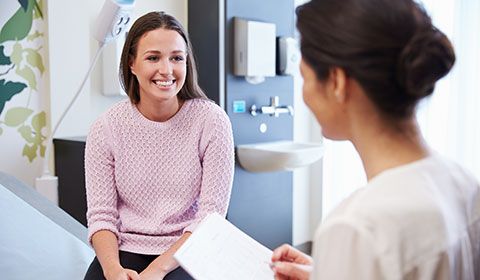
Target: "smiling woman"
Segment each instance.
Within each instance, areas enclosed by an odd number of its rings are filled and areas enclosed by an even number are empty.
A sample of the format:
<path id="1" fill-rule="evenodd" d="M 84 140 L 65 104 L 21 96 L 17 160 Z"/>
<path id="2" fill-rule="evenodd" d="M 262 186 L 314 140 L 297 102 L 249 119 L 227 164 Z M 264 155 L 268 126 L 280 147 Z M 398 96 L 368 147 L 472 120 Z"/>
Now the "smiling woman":
<path id="1" fill-rule="evenodd" d="M 184 100 L 195 98 L 207 98 L 203 91 L 199 86 L 197 80 L 197 74 L 196 65 L 191 44 L 186 32 L 176 19 L 166 14 L 160 13 L 161 17 L 156 17 L 156 13 L 149 13 L 143 17 L 139 18 L 132 27 L 126 40 L 122 54 L 120 65 L 120 73 L 122 85 L 134 104 L 140 102 L 139 89 L 139 82 L 134 78 L 130 68 L 137 55 L 142 53 L 137 49 L 142 46 L 137 43 L 141 40 L 146 38 L 145 43 L 150 42 L 146 37 L 152 41 L 156 38 L 162 40 L 153 34 L 146 34 L 151 31 L 155 31 L 168 33 L 168 31 L 173 31 L 176 33 L 170 35 L 174 40 L 173 45 L 178 47 L 177 51 L 183 52 L 183 58 L 189 61 L 185 60 L 186 70 L 185 83 L 185 87 L 180 87 L 178 94 L 179 99 Z M 162 50 L 155 48 L 165 47 L 165 40 L 161 44 L 156 46 L 153 50 L 158 52 Z M 181 42 L 177 41 L 180 37 L 184 40 Z M 170 55 L 170 53 L 165 53 L 162 55 Z M 155 55 L 149 58 L 154 59 Z"/>
<path id="2" fill-rule="evenodd" d="M 177 112 L 184 101 L 174 98 L 184 85 L 186 74 L 186 44 L 180 34 L 175 31 L 161 28 L 147 32 L 140 40 L 138 46 L 137 54 L 134 58 L 130 58 L 129 64 L 132 74 L 136 76 L 139 84 L 139 93 L 140 99 L 137 104 L 138 110 L 149 119 L 156 121 L 163 121 L 167 120 Z M 167 105 L 168 110 L 158 111 L 156 108 L 163 105 Z"/>
<path id="3" fill-rule="evenodd" d="M 176 18 L 161 12 L 151 12 L 139 18 L 132 26 L 126 40 L 120 63 L 120 74 L 122 83 L 130 99 L 121 102 L 106 112 L 93 124 L 87 139 L 85 160 L 89 239 L 97 254 L 84 279 L 192 279 L 176 264 L 173 255 L 203 218 L 214 211 L 224 216 L 227 210 L 233 178 L 234 157 L 231 124 L 225 112 L 207 98 L 198 85 L 195 63 L 191 45 L 187 34 Z"/>

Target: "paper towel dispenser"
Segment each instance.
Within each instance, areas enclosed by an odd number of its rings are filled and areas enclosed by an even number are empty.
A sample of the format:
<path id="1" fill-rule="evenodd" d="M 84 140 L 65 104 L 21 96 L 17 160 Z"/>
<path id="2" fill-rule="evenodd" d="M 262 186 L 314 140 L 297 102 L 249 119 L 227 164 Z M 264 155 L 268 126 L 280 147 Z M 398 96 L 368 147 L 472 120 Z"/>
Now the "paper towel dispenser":
<path id="1" fill-rule="evenodd" d="M 265 77 L 273 77 L 276 73 L 276 25 L 272 23 L 263 22 L 248 20 L 236 17 L 234 20 L 234 65 L 233 74 L 239 76 L 245 76 L 246 80 L 251 83 L 256 84 L 264 81 Z"/>

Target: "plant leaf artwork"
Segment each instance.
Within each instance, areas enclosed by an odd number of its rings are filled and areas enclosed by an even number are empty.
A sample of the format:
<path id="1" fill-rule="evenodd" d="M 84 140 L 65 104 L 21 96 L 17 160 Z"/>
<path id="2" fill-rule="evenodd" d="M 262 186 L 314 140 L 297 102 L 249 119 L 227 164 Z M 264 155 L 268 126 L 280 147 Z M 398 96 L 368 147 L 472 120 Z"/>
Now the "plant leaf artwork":
<path id="1" fill-rule="evenodd" d="M 36 91 L 37 89 L 37 84 L 35 75 L 32 69 L 32 68 L 27 65 L 25 65 L 25 66 L 21 68 L 17 68 L 15 72 L 20 76 L 25 79 L 28 83 L 28 86 L 32 89 Z"/>
<path id="2" fill-rule="evenodd" d="M 9 57 L 4 54 L 4 46 L 2 45 L 0 45 L 0 65 L 10 65 L 12 63 Z"/>
<path id="3" fill-rule="evenodd" d="M 28 6 L 29 0 L 18 0 L 18 1 L 23 9 L 25 10 L 23 11 L 27 11 L 28 10 Z"/>
<path id="4" fill-rule="evenodd" d="M 31 163 L 36 156 L 37 151 L 38 147 L 37 145 L 33 145 L 25 144 L 24 148 L 23 149 L 22 155 L 27 157 L 30 163 Z"/>
<path id="5" fill-rule="evenodd" d="M 46 127 L 46 113 L 43 111 L 33 116 L 31 123 L 33 130 L 34 139 L 33 143 L 35 146 L 39 148 L 40 156 L 44 158 L 45 154 L 46 147 L 43 143 L 43 142 L 47 137 L 42 134 L 42 129 Z"/>
<path id="6" fill-rule="evenodd" d="M 16 42 L 13 46 L 11 55 L 10 56 L 11 61 L 15 64 L 18 65 L 20 64 L 23 58 L 22 52 L 23 54 L 23 49 L 20 43 L 18 42 Z"/>
<path id="7" fill-rule="evenodd" d="M 19 7 L 16 11 L 0 28 L 0 65 L 7 65 L 2 68 L 0 75 L 9 79 L 0 79 L 0 136 L 5 135 L 8 128 L 14 128 L 24 141 L 22 153 L 31 163 L 37 156 L 44 157 L 46 148 L 43 142 L 48 138 L 41 133 L 46 131 L 46 113 L 35 106 L 30 105 L 30 95 L 37 91 L 37 85 L 45 71 L 45 66 L 40 51 L 43 46 L 43 37 L 42 28 L 44 0 L 6 0 L 14 2 Z M 26 104 L 16 104 L 6 109 L 6 103 L 12 100 L 14 96 L 23 92 L 26 87 L 29 95 Z M 13 102 L 18 103 L 25 99 L 21 98 Z M 16 81 L 11 81 L 12 77 Z M 11 53 L 4 52 L 9 50 Z"/>
<path id="8" fill-rule="evenodd" d="M 12 127 L 16 127 L 25 122 L 29 116 L 33 113 L 33 110 L 23 107 L 16 107 L 9 109 L 6 113 L 4 123 L 8 126 Z"/>
<path id="9" fill-rule="evenodd" d="M 37 31 L 35 33 L 31 34 L 26 37 L 28 41 L 32 41 L 36 39 L 44 36 L 44 34 Z"/>
<path id="10" fill-rule="evenodd" d="M 44 69 L 44 67 L 41 55 L 35 50 L 30 48 L 26 48 L 28 49 L 23 50 L 27 52 L 27 61 L 31 66 L 36 67 L 43 75 Z"/>
<path id="11" fill-rule="evenodd" d="M 37 134 L 40 134 L 43 127 L 44 128 L 46 125 L 46 113 L 42 111 L 34 116 L 32 119 L 31 123 L 34 130 Z"/>
<path id="12" fill-rule="evenodd" d="M 37 156 L 37 151 L 39 151 L 41 157 L 44 157 L 46 148 L 43 142 L 46 138 L 40 131 L 46 126 L 46 114 L 42 111 L 32 117 L 31 126 L 25 125 L 19 126 L 18 130 L 21 135 L 27 142 L 23 149 L 22 155 L 27 157 L 31 163 Z"/>
<path id="13" fill-rule="evenodd" d="M 4 108 L 6 102 L 10 100 L 13 96 L 23 91 L 23 89 L 28 86 L 27 85 L 23 83 L 17 82 L 11 82 L 9 81 L 5 83 L 5 79 L 1 79 L 3 80 L 0 80 L 0 116 Z"/>
<path id="14" fill-rule="evenodd" d="M 45 157 L 46 147 L 46 146 L 42 144 L 41 146 L 40 144 L 40 155 L 41 157 Z"/>
<path id="15" fill-rule="evenodd" d="M 30 0 L 28 1 L 32 1 L 34 6 L 33 15 L 33 19 L 37 19 L 39 18 L 43 19 L 43 12 L 42 14 L 43 6 L 43 0 L 39 1 L 41 2 L 39 3 L 34 0 Z"/>
<path id="16" fill-rule="evenodd" d="M 31 143 L 35 141 L 35 139 L 32 135 L 32 128 L 29 126 L 25 125 L 18 127 L 18 131 L 22 137 L 23 138 L 28 142 Z"/>
<path id="17" fill-rule="evenodd" d="M 5 24 L 2 28 L 0 32 L 0 43 L 11 40 L 18 41 L 23 39 L 27 36 L 30 31 L 32 25 L 33 17 L 34 0 L 28 0 L 27 8 L 25 10 L 23 5 L 17 11 Z M 23 4 L 27 1 L 21 1 L 20 4 Z"/>

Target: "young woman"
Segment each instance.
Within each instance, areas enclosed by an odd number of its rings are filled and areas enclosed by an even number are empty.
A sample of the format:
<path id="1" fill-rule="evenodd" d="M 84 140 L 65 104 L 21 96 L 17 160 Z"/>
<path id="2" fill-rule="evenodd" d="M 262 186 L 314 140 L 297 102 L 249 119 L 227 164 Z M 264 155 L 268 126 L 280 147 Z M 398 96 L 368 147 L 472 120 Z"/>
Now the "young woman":
<path id="1" fill-rule="evenodd" d="M 94 123 L 88 136 L 85 155 L 89 239 L 97 255 L 87 273 L 85 279 L 191 279 L 178 265 L 173 258 L 173 254 L 186 240 L 199 222 L 209 213 L 217 212 L 225 216 L 230 196 L 234 165 L 234 151 L 231 125 L 224 111 L 208 99 L 198 85 L 195 63 L 188 35 L 176 19 L 162 12 L 151 12 L 138 19 L 129 30 L 121 58 L 120 69 L 121 82 L 130 99 L 119 103 L 105 113 Z"/>
<path id="2" fill-rule="evenodd" d="M 304 78 L 303 98 L 321 126 L 323 135 L 330 139 L 351 141 L 360 155 L 368 180 L 367 186 L 357 191 L 340 204 L 317 229 L 313 242 L 313 259 L 285 244 L 275 250 L 272 257 L 276 279 L 408 279 L 480 279 L 480 188 L 475 179 L 462 168 L 432 151 L 422 137 L 415 116 L 415 107 L 420 100 L 432 94 L 435 82 L 448 73 L 455 61 L 452 45 L 444 34 L 432 25 L 431 20 L 422 7 L 412 0 L 312 0 L 297 9 L 302 55 L 301 71 Z"/>

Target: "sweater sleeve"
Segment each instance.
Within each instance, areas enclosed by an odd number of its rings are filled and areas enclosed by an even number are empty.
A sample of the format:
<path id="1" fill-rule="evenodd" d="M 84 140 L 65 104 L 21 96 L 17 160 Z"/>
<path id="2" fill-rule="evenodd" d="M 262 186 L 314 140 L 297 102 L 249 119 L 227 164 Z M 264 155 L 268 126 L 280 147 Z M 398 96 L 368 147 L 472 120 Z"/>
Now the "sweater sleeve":
<path id="1" fill-rule="evenodd" d="M 225 217 L 230 199 L 234 169 L 234 149 L 232 127 L 229 119 L 225 112 L 218 108 L 207 122 L 204 132 L 204 139 L 201 140 L 201 150 L 204 145 L 202 164 L 202 179 L 200 192 L 198 202 L 198 211 L 194 222 L 185 228 L 184 232 L 188 231 L 192 232 L 201 221 L 209 214 L 215 212 Z"/>
<path id="2" fill-rule="evenodd" d="M 114 175 L 114 159 L 111 147 L 111 139 L 105 119 L 101 118 L 94 123 L 91 128 L 86 142 L 85 157 L 85 174 L 86 184 L 87 206 L 88 239 L 91 244 L 92 235 L 101 230 L 108 230 L 112 232 L 116 235 L 118 241 L 118 223 L 117 194 Z"/>

